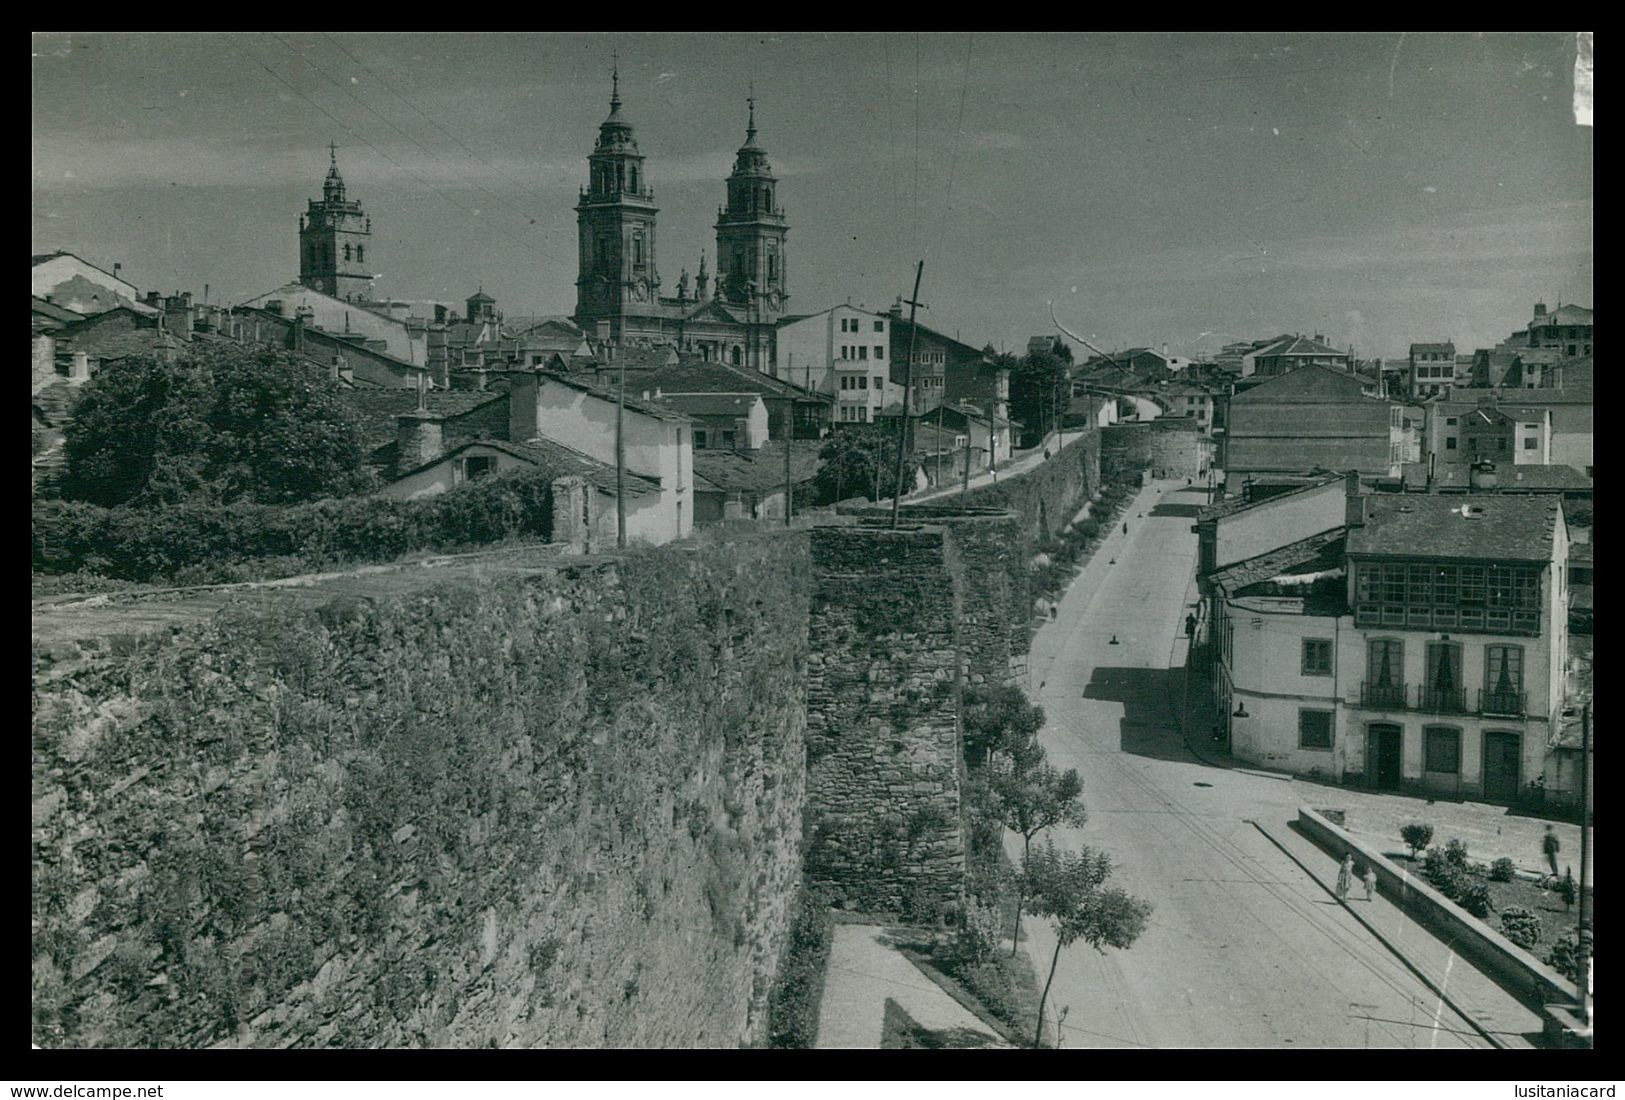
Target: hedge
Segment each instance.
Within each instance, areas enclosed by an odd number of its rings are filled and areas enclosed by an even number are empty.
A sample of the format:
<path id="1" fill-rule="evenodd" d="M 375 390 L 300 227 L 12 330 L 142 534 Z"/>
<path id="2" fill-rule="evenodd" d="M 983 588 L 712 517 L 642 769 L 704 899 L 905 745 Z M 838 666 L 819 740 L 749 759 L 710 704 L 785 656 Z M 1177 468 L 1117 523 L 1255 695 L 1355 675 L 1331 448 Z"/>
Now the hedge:
<path id="1" fill-rule="evenodd" d="M 375 497 L 333 498 L 295 506 L 195 503 L 156 508 L 107 508 L 82 502 L 36 501 L 33 510 L 33 569 L 40 573 L 89 572 L 129 581 L 145 581 L 185 573 L 190 580 L 235 579 L 235 566 L 282 558 L 294 570 L 390 560 L 412 551 L 453 549 L 498 542 L 516 536 L 551 537 L 551 472 L 522 472 L 483 480 L 422 500 L 398 500 Z"/>

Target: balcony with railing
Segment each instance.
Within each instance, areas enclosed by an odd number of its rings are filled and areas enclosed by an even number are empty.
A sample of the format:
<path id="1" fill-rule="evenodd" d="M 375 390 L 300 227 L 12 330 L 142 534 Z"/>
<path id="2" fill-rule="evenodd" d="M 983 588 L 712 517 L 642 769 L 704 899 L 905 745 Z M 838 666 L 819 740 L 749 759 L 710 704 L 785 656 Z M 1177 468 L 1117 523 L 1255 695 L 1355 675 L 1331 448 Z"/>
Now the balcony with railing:
<path id="1" fill-rule="evenodd" d="M 1468 714 L 1465 689 L 1458 687 L 1431 687 L 1425 686 L 1419 689 L 1420 710 L 1438 713 Z"/>
<path id="2" fill-rule="evenodd" d="M 1519 690 L 1493 689 L 1480 689 L 1478 712 L 1483 715 L 1494 716 L 1521 717 L 1526 713 L 1526 692 Z"/>
<path id="3" fill-rule="evenodd" d="M 1408 710 L 1406 685 L 1402 682 L 1372 683 L 1363 681 L 1360 687 L 1360 706 L 1366 709 L 1389 710 Z"/>
<path id="4" fill-rule="evenodd" d="M 1401 683 L 1383 683 L 1361 682 L 1357 704 L 1361 709 L 1387 711 L 1413 711 L 1438 714 L 1475 715 L 1490 717 L 1520 717 L 1526 714 L 1526 691 L 1481 689 L 1473 697 L 1463 688 L 1412 686 Z"/>

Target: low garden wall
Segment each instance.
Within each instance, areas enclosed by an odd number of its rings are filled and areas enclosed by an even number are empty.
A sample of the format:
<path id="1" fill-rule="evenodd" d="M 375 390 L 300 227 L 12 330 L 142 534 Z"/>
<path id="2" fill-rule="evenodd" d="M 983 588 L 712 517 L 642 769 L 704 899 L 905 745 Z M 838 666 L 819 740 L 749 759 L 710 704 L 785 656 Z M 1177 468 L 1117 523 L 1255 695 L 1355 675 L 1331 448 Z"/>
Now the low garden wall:
<path id="1" fill-rule="evenodd" d="M 1399 867 L 1309 807 L 1299 807 L 1298 825 L 1315 843 L 1338 858 L 1351 851 L 1359 862 L 1375 868 L 1380 888 L 1405 910 L 1516 996 L 1533 1006 L 1572 999 L 1575 985 L 1492 928 L 1462 910 L 1409 869 Z"/>

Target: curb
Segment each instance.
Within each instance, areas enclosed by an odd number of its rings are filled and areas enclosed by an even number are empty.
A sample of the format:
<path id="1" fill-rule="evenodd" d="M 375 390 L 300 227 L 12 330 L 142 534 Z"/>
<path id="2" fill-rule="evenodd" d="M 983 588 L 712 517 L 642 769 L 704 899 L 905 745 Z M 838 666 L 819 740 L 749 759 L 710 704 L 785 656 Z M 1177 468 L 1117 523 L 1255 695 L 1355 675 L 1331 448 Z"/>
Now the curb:
<path id="1" fill-rule="evenodd" d="M 1442 988 L 1353 906 L 1341 901 L 1341 906 L 1396 958 L 1460 1018 L 1484 1039 L 1498 1049 L 1510 1049 L 1505 1041 L 1487 1029 L 1451 997 Z M 1335 897 L 1335 893 L 1320 877 L 1256 820 L 1247 819 L 1259 832 L 1309 876 L 1319 886 Z"/>

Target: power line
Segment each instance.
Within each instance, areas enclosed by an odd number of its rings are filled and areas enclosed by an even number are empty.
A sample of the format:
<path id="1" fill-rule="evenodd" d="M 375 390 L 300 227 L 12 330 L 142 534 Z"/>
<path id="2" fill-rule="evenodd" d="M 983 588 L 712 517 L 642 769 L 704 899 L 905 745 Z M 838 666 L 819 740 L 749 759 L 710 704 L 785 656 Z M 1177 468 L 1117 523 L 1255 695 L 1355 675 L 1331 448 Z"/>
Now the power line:
<path id="1" fill-rule="evenodd" d="M 914 168 L 912 225 L 914 252 L 918 253 L 919 249 L 918 213 L 919 201 L 919 160 L 920 138 L 919 104 L 920 94 L 920 35 L 916 31 L 915 42 L 914 106 Z"/>
<path id="2" fill-rule="evenodd" d="M 320 31 L 324 38 L 358 67 L 437 130 L 459 146 L 473 159 L 543 203 L 551 201 L 522 181 L 514 179 L 495 165 L 485 160 L 450 130 L 416 106 L 413 102 L 358 59 L 331 35 Z"/>
<path id="3" fill-rule="evenodd" d="M 974 35 L 970 33 L 967 37 L 967 46 L 959 111 L 955 130 L 953 150 L 950 162 L 950 170 L 944 204 L 944 210 L 938 246 L 939 255 L 945 240 L 948 214 L 951 209 L 951 197 L 957 164 L 957 157 L 961 142 L 963 130 L 963 122 L 971 68 L 970 67 Z"/>
<path id="4" fill-rule="evenodd" d="M 382 121 L 416 148 L 439 162 L 446 159 L 419 142 L 410 134 L 347 88 L 339 79 L 328 73 L 305 52 L 294 46 L 274 32 L 266 32 L 281 44 L 370 113 Z M 537 219 L 534 214 L 521 210 L 475 181 L 470 180 L 474 187 L 497 203 L 506 206 L 534 224 Z"/>
<path id="5" fill-rule="evenodd" d="M 263 69 L 276 80 L 345 132 L 376 153 L 396 169 L 412 177 L 431 192 L 475 219 L 479 216 L 471 209 L 441 190 L 417 173 L 401 164 L 321 105 L 247 49 L 232 41 L 228 35 L 222 34 L 223 40 L 235 50 Z M 526 242 L 510 237 L 509 241 L 546 259 L 545 253 Z"/>

